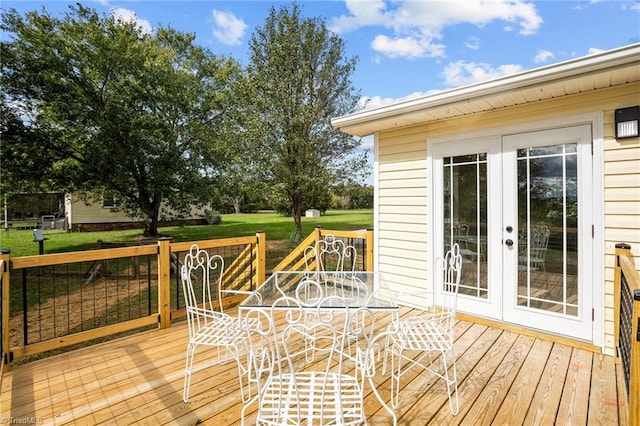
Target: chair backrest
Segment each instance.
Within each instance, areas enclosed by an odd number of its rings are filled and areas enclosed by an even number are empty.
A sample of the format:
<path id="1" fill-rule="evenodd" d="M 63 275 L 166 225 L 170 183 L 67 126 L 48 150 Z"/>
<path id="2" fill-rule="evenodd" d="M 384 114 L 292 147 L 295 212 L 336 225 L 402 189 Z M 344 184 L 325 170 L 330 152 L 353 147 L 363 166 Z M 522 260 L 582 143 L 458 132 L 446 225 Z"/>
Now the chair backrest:
<path id="1" fill-rule="evenodd" d="M 357 306 L 361 305 L 370 297 L 369 286 L 356 274 L 347 274 L 336 272 L 320 272 L 316 271 L 306 273 L 304 277 L 297 283 L 295 293 L 297 298 L 303 305 L 309 301 L 315 303 L 320 297 L 334 297 L 342 299 L 345 306 Z"/>
<path id="2" fill-rule="evenodd" d="M 438 318 L 441 327 L 446 330 L 452 335 L 455 324 L 455 314 L 457 310 L 457 301 L 461 276 L 462 264 L 462 255 L 461 255 L 459 246 L 456 242 L 443 258 L 437 259 L 436 265 L 442 276 L 442 285 L 437 306 L 438 311 L 442 314 Z"/>
<path id="3" fill-rule="evenodd" d="M 550 234 L 549 228 L 545 225 L 536 225 L 531 228 L 530 234 L 531 234 L 530 240 L 531 242 L 531 249 L 535 250 L 540 251 L 546 250 L 548 246 Z"/>
<path id="4" fill-rule="evenodd" d="M 334 394 L 340 391 L 347 374 L 361 367 L 355 360 L 366 357 L 366 346 L 371 337 L 373 317 L 368 309 L 350 309 L 343 305 L 341 299 L 331 296 L 323 298 L 321 294 L 318 299 L 301 301 L 291 297 L 283 297 L 274 302 L 270 310 L 249 310 L 245 318 L 245 324 L 254 324 L 248 327 L 252 367 L 258 380 L 258 391 L 256 397 L 259 407 L 258 422 L 261 421 L 262 410 L 270 416 L 269 422 L 276 424 L 305 424 L 312 418 L 309 424 L 346 424 L 348 419 L 339 417 L 350 415 L 334 409 L 326 411 L 320 408 L 342 400 Z M 296 407 L 293 412 L 285 413 L 281 405 L 285 400 L 292 401 L 287 406 Z M 275 382 L 289 384 L 276 389 L 270 386 L 268 394 L 265 388 Z M 360 399 L 362 394 L 364 374 L 354 374 L 360 381 Z M 317 402 L 314 409 L 304 408 L 312 400 Z M 313 383 L 304 374 L 314 373 Z M 292 383 L 286 379 L 292 377 L 297 379 Z M 275 415 L 282 415 L 280 419 L 274 420 Z"/>
<path id="5" fill-rule="evenodd" d="M 346 274 L 355 272 L 357 253 L 355 246 L 347 245 L 342 239 L 336 239 L 332 234 L 327 234 L 313 246 L 307 247 L 304 252 L 306 271 L 335 272 L 341 272 Z"/>
<path id="6" fill-rule="evenodd" d="M 469 227 L 470 226 L 465 223 L 454 222 L 452 225 L 452 235 L 455 236 L 467 236 L 469 231 Z"/>
<path id="7" fill-rule="evenodd" d="M 520 235 L 521 244 L 526 248 L 528 244 L 529 255 L 533 258 L 537 258 L 539 260 L 544 257 L 548 246 L 550 235 L 550 230 L 545 224 L 537 224 L 529 227 L 526 226 L 522 228 Z"/>
<path id="8" fill-rule="evenodd" d="M 220 287 L 224 270 L 224 259 L 218 255 L 211 255 L 206 251 L 193 244 L 184 258 L 181 270 L 181 277 L 190 335 L 220 316 L 213 314 L 215 310 L 216 298 L 220 300 Z"/>

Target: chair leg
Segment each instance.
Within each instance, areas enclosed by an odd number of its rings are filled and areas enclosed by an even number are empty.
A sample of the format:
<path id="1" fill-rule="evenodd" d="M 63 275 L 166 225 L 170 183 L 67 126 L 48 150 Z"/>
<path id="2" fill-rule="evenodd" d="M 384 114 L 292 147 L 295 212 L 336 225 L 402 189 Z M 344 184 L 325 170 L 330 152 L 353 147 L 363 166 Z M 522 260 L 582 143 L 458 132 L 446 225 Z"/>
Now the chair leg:
<path id="1" fill-rule="evenodd" d="M 401 372 L 402 364 L 402 348 L 392 348 L 391 365 L 391 387 L 390 394 L 391 404 L 394 409 L 398 408 L 399 401 L 400 385 Z"/>
<path id="2" fill-rule="evenodd" d="M 386 374 L 387 365 L 388 359 L 388 354 L 391 349 L 390 348 L 390 344 L 391 342 L 389 334 L 385 337 L 384 350 L 384 355 L 382 367 L 382 371 L 381 369 L 383 375 Z"/>
<path id="3" fill-rule="evenodd" d="M 246 367 L 242 365 L 242 361 L 241 357 L 237 357 L 237 364 L 241 393 L 242 400 L 245 404 L 252 396 L 252 382 L 255 382 L 257 387 L 257 378 L 252 377 L 253 367 L 253 360 L 251 359 L 251 355 L 247 352 L 246 359 Z"/>
<path id="4" fill-rule="evenodd" d="M 187 347 L 185 371 L 183 390 L 183 400 L 186 404 L 188 402 L 192 372 L 193 365 L 193 361 L 197 345 L 192 345 L 190 342 Z"/>
<path id="5" fill-rule="evenodd" d="M 457 374 L 455 358 L 455 354 L 452 349 L 450 353 L 452 357 L 451 367 L 450 369 L 447 360 L 447 352 L 441 354 L 441 358 L 443 363 L 444 375 L 444 379 L 446 383 L 448 400 L 449 400 L 449 407 L 452 415 L 457 415 L 459 411 L 459 402 L 457 386 Z"/>

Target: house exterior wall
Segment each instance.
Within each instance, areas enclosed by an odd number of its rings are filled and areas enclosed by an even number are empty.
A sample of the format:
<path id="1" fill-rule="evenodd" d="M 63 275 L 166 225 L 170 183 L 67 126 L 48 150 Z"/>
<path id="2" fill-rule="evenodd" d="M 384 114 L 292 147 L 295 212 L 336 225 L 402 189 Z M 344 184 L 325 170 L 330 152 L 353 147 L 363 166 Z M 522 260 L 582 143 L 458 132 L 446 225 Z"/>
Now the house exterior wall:
<path id="1" fill-rule="evenodd" d="M 427 139 L 437 137 L 443 137 L 509 126 L 521 126 L 526 129 L 527 123 L 551 120 L 565 116 L 602 113 L 604 146 L 594 148 L 601 151 L 604 188 L 594 188 L 594 191 L 603 191 L 604 211 L 603 247 L 595 253 L 604 265 L 604 294 L 594 294 L 594 304 L 602 303 L 604 310 L 599 317 L 604 321 L 604 335 L 599 338 L 606 353 L 614 353 L 613 324 L 613 274 L 615 244 L 621 242 L 630 243 L 632 255 L 640 258 L 640 138 L 615 140 L 614 135 L 614 109 L 638 105 L 640 97 L 640 82 L 622 86 L 514 107 L 506 109 L 377 133 L 376 137 L 376 224 L 377 234 L 376 266 L 385 276 L 390 285 L 400 291 L 430 287 L 431 266 L 426 261 L 432 257 L 429 252 L 430 231 L 428 196 L 430 191 L 427 164 Z"/>
<path id="2" fill-rule="evenodd" d="M 112 208 L 104 207 L 98 202 L 88 204 L 71 194 L 65 194 L 65 214 L 67 218 L 68 226 L 71 231 L 92 231 L 112 229 L 122 229 L 139 227 L 143 221 L 143 218 L 134 218 L 128 217 L 123 211 L 117 211 Z M 163 218 L 161 213 L 161 217 L 160 226 L 166 226 L 180 223 L 183 224 L 203 224 L 207 222 L 204 219 L 204 209 L 193 208 L 189 217 L 181 220 L 175 220 L 171 218 Z"/>
<path id="3" fill-rule="evenodd" d="M 67 194 L 65 199 L 66 201 L 66 210 L 69 220 L 70 226 L 76 226 L 79 224 L 93 224 L 109 222 L 119 222 L 124 223 L 137 222 L 141 219 L 131 219 L 122 212 L 117 212 L 110 208 L 103 207 L 100 202 L 91 203 L 87 204 L 77 197 L 75 197 L 71 194 Z"/>

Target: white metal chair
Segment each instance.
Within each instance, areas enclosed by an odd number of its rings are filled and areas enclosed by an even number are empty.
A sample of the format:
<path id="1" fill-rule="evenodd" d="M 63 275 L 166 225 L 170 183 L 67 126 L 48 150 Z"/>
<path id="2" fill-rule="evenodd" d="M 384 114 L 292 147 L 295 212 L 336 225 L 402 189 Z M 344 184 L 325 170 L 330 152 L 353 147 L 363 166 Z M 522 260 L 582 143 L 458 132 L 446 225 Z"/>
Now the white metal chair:
<path id="1" fill-rule="evenodd" d="M 469 225 L 465 223 L 455 222 L 452 225 L 451 230 L 454 243 L 458 243 L 460 247 L 460 253 L 463 257 L 463 261 L 470 263 L 475 263 L 478 259 L 482 259 L 485 254 L 481 253 L 481 249 L 482 245 L 478 242 L 477 236 L 469 235 Z"/>
<path id="2" fill-rule="evenodd" d="M 343 306 L 339 308 L 343 301 L 335 296 L 317 298 L 313 306 L 308 300 L 303 303 L 295 298 L 283 297 L 276 301 L 270 310 L 252 310 L 247 313 L 247 324 L 262 324 L 256 327 L 249 325 L 247 329 L 252 354 L 251 358 L 258 382 L 258 392 L 243 406 L 241 417 L 243 425 L 250 406 L 257 405 L 257 424 L 276 425 L 353 425 L 366 423 L 363 393 L 365 363 L 357 360 L 368 360 L 366 343 L 363 348 L 347 347 L 346 342 L 347 331 L 361 334 L 359 341 L 369 343 L 372 328 L 359 326 L 367 309 L 355 311 Z M 284 316 L 284 325 L 275 317 Z M 358 318 L 353 323 L 349 318 Z M 327 305 L 333 309 L 324 309 Z M 309 321 L 311 315 L 314 321 Z"/>
<path id="3" fill-rule="evenodd" d="M 241 353 L 248 353 L 245 336 L 240 319 L 214 309 L 216 288 L 220 299 L 222 279 L 224 268 L 224 259 L 218 255 L 211 255 L 205 250 L 200 249 L 194 244 L 185 256 L 181 270 L 181 277 L 185 301 L 189 333 L 189 341 L 187 346 L 183 396 L 184 403 L 188 402 L 191 380 L 193 373 L 208 367 L 211 363 L 200 366 L 194 371 L 194 358 L 197 348 L 202 345 L 217 348 L 217 357 L 213 364 L 224 364 L 231 358 L 237 363 L 243 400 L 249 397 L 245 393 L 245 380 L 249 386 L 248 372 L 246 365 L 241 362 L 240 357 Z M 219 307 L 222 311 L 222 302 Z"/>
<path id="4" fill-rule="evenodd" d="M 420 314 L 407 318 L 394 320 L 387 329 L 388 335 L 384 366 L 386 368 L 389 351 L 391 356 L 391 403 L 394 408 L 398 407 L 401 378 L 414 367 L 418 367 L 430 371 L 438 377 L 445 380 L 450 410 L 454 416 L 459 410 L 454 344 L 454 330 L 458 291 L 462 261 L 459 246 L 454 244 L 451 251 L 437 261 L 438 268 L 443 274 L 442 290 L 438 296 L 435 292 L 397 293 L 394 297 L 399 304 L 415 305 L 418 298 L 430 301 L 431 306 Z M 436 303 L 437 296 L 440 301 Z"/>
<path id="5" fill-rule="evenodd" d="M 342 239 L 336 239 L 333 235 L 328 234 L 314 245 L 306 248 L 304 252 L 305 265 L 307 274 L 315 281 L 324 285 L 324 296 L 335 296 L 354 299 L 364 298 L 368 296 L 364 283 L 358 283 L 355 272 L 357 257 L 357 251 L 355 247 L 347 244 Z"/>
<path id="6" fill-rule="evenodd" d="M 357 252 L 354 246 L 346 244 L 343 240 L 335 238 L 332 234 L 327 234 L 313 246 L 306 247 L 304 254 L 306 271 L 329 272 L 340 272 L 346 274 L 352 273 L 355 271 L 357 256 Z"/>
<path id="7" fill-rule="evenodd" d="M 538 224 L 530 227 L 525 227 L 521 230 L 519 238 L 519 249 L 521 253 L 519 253 L 519 270 L 537 270 L 546 272 L 546 256 L 550 235 L 550 230 L 545 224 Z"/>

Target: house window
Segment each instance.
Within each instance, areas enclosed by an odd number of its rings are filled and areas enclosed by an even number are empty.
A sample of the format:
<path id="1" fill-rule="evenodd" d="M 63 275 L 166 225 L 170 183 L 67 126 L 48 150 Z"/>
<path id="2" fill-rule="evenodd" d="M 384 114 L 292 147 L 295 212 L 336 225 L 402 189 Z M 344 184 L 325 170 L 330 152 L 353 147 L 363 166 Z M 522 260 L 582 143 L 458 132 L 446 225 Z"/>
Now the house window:
<path id="1" fill-rule="evenodd" d="M 105 191 L 103 192 L 102 203 L 102 207 L 105 208 L 115 208 L 117 205 L 117 199 L 114 193 L 110 191 Z"/>
<path id="2" fill-rule="evenodd" d="M 488 238 L 487 234 L 488 212 L 488 184 L 487 153 L 477 153 L 443 158 L 443 176 L 444 184 L 443 193 L 444 223 L 444 250 L 448 251 L 454 242 L 458 244 L 465 263 L 465 273 L 460 283 L 460 292 L 484 299 L 488 298 L 488 264 L 489 258 L 487 249 Z"/>

